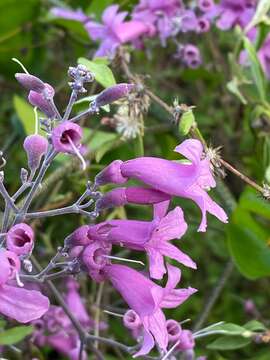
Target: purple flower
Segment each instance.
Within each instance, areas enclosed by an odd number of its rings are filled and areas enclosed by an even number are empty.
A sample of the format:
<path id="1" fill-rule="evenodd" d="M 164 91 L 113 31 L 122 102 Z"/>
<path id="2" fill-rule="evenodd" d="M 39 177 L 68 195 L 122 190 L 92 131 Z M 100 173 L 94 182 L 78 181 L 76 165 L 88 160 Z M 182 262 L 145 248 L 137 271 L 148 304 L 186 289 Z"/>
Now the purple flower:
<path id="1" fill-rule="evenodd" d="M 40 135 L 36 134 L 32 135 L 30 135 L 26 137 L 24 141 L 23 146 L 27 154 L 28 162 L 28 166 L 31 171 L 35 170 L 39 167 L 42 156 L 47 152 L 48 144 L 48 142 L 46 138 Z"/>
<path id="2" fill-rule="evenodd" d="M 200 51 L 197 47 L 191 44 L 186 44 L 181 50 L 180 54 L 178 57 L 182 56 L 182 60 L 188 67 L 193 68 L 197 68 L 202 62 L 201 58 Z"/>
<path id="3" fill-rule="evenodd" d="M 135 20 L 141 21 L 151 27 L 150 35 L 153 36 L 155 32 L 157 32 L 161 40 L 162 45 L 165 46 L 167 38 L 174 32 L 174 28 L 173 19 L 177 14 L 183 7 L 181 1 L 177 0 L 141 0 L 139 4 L 135 7 L 131 17 Z"/>
<path id="4" fill-rule="evenodd" d="M 113 220 L 105 222 L 89 228 L 88 236 L 98 238 L 99 235 L 101 240 L 105 240 L 111 243 L 118 244 L 135 250 L 144 251 L 149 255 L 150 277 L 157 279 L 161 279 L 166 272 L 163 256 L 167 256 L 178 261 L 186 266 L 196 269 L 196 264 L 184 253 L 175 246 L 167 242 L 173 239 L 182 237 L 186 231 L 187 225 L 184 219 L 182 210 L 178 207 L 171 211 L 165 216 L 168 204 L 167 202 L 161 206 L 159 205 L 155 206 L 155 217 L 152 222 L 131 220 Z"/>
<path id="5" fill-rule="evenodd" d="M 18 255 L 26 255 L 31 253 L 34 245 L 34 233 L 31 227 L 28 225 L 24 223 L 20 223 L 11 227 L 7 234 L 6 239 L 7 246 L 8 250 L 9 250 Z"/>
<path id="6" fill-rule="evenodd" d="M 179 341 L 180 340 L 179 344 L 177 345 L 177 349 L 181 351 L 184 351 L 189 350 L 194 348 L 195 344 L 195 341 L 192 332 L 188 330 L 183 330 L 181 333 L 180 337 Z"/>
<path id="7" fill-rule="evenodd" d="M 123 188 L 116 188 L 111 191 L 104 194 L 96 203 L 97 210 L 100 211 L 100 210 L 112 207 L 121 206 L 128 204 L 154 204 L 162 202 L 170 199 L 171 197 L 167 194 L 161 192 L 157 190 L 149 188 L 137 187 L 130 187 L 126 188 L 122 187 Z"/>
<path id="8" fill-rule="evenodd" d="M 119 12 L 118 14 L 119 6 L 117 5 L 112 5 L 107 7 L 102 16 L 102 24 L 91 21 L 89 21 L 84 25 L 89 34 L 90 38 L 97 42 L 97 40 L 101 41 L 99 48 L 95 54 L 96 57 L 109 56 L 113 56 L 117 47 L 124 43 L 136 40 L 137 39 L 144 34 L 149 32 L 149 27 L 141 21 L 130 21 L 126 22 L 123 20 L 127 17 L 127 12 Z"/>
<path id="9" fill-rule="evenodd" d="M 188 299 L 197 290 L 192 288 L 184 289 L 174 289 L 180 280 L 181 273 L 180 270 L 168 264 L 168 281 L 165 288 L 160 287 L 144 276 L 140 273 L 124 265 L 107 265 L 104 270 L 106 276 L 111 282 L 114 287 L 121 295 L 130 307 L 139 317 L 143 326 L 143 343 L 141 349 L 133 356 L 135 357 L 144 355 L 149 353 L 156 343 L 160 349 L 166 351 L 168 343 L 168 335 L 165 316 L 161 309 L 164 308 L 173 308 L 178 306 Z"/>
<path id="10" fill-rule="evenodd" d="M 175 343 L 180 338 L 182 331 L 181 325 L 176 321 L 172 319 L 170 319 L 166 321 L 166 326 L 168 334 L 168 338 L 169 342 L 173 342 Z"/>
<path id="11" fill-rule="evenodd" d="M 69 121 L 64 121 L 61 123 L 53 129 L 52 134 L 52 143 L 55 150 L 55 151 L 59 152 L 70 153 L 74 153 L 74 148 L 80 148 L 80 144 L 82 137 L 82 130 L 80 126 L 79 125 Z"/>
<path id="12" fill-rule="evenodd" d="M 209 158 L 203 156 L 203 147 L 199 140 L 187 140 L 175 148 L 175 151 L 186 157 L 192 163 L 179 163 L 159 158 L 149 157 L 145 157 L 137 158 L 124 162 L 117 160 L 112 163 L 100 173 L 97 176 L 97 185 L 101 185 L 109 182 L 121 184 L 130 178 L 134 178 L 142 182 L 155 189 L 172 196 L 178 196 L 191 199 L 200 207 L 202 214 L 202 220 L 200 225 L 198 231 L 206 231 L 207 224 L 206 213 L 209 212 L 223 222 L 227 222 L 227 216 L 222 208 L 208 196 L 207 191 L 211 188 L 215 187 L 216 183 L 212 174 L 211 165 Z"/>
<path id="13" fill-rule="evenodd" d="M 42 93 L 32 90 L 30 91 L 28 96 L 28 100 L 32 105 L 37 107 L 46 115 L 50 118 L 54 118 L 55 114 L 55 112 L 50 103 L 48 99 L 49 98 L 53 98 L 55 93 L 54 88 L 50 85 L 46 83 L 45 84 L 45 88 Z"/>
<path id="14" fill-rule="evenodd" d="M 199 9 L 203 12 L 208 12 L 212 10 L 214 6 L 214 1 L 212 0 L 198 0 L 198 5 Z"/>
<path id="15" fill-rule="evenodd" d="M 228 30 L 237 25 L 241 26 L 243 28 L 249 23 L 253 16 L 255 12 L 256 6 L 256 1 L 248 0 L 241 0 L 237 1 L 233 0 L 221 0 L 220 4 L 215 5 L 212 12 L 212 17 L 217 17 L 216 26 L 222 30 Z"/>
<path id="16" fill-rule="evenodd" d="M 17 321 L 22 323 L 26 323 L 40 318 L 45 314 L 49 307 L 49 300 L 38 291 L 34 290 L 28 290 L 7 284 L 9 280 L 10 280 L 18 273 L 20 262 L 15 253 L 9 251 L 1 250 L 0 253 L 0 274 L 1 272 L 0 281 L 0 313 Z"/>

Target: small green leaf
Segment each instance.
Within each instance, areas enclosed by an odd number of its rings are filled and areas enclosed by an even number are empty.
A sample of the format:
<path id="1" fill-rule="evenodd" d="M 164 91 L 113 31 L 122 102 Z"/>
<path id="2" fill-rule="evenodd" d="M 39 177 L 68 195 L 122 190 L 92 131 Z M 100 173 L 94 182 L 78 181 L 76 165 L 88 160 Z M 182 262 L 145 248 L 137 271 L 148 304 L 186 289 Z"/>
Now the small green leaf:
<path id="1" fill-rule="evenodd" d="M 245 329 L 249 330 L 250 331 L 257 332 L 255 331 L 262 332 L 263 332 L 267 330 L 267 329 L 264 324 L 263 324 L 260 322 L 256 320 L 252 320 L 250 321 L 244 325 Z"/>
<path id="2" fill-rule="evenodd" d="M 194 123 L 195 122 L 195 118 L 192 109 L 189 110 L 184 112 L 181 117 L 180 119 L 179 126 L 179 130 L 180 134 L 185 136 L 186 135 L 189 133 L 190 129 Z"/>
<path id="3" fill-rule="evenodd" d="M 237 78 L 236 77 L 232 77 L 234 78 L 229 82 L 227 84 L 227 89 L 233 94 L 245 105 L 247 104 L 247 102 L 245 98 L 239 89 L 239 83 Z"/>
<path id="4" fill-rule="evenodd" d="M 19 327 L 14 327 L 4 331 L 0 333 L 0 345 L 10 345 L 15 344 L 19 342 L 25 338 L 26 336 L 30 335 L 33 331 L 34 330 L 32 326 L 17 326 Z"/>
<path id="5" fill-rule="evenodd" d="M 100 60 L 95 61 L 95 60 L 91 61 L 85 58 L 78 58 L 78 63 L 85 65 L 88 69 L 90 71 L 94 74 L 95 78 L 96 81 L 106 88 L 115 85 L 116 83 L 114 76 L 111 70 L 104 62 L 100 62 Z"/>
<path id="6" fill-rule="evenodd" d="M 233 350 L 241 348 L 247 346 L 251 341 L 250 339 L 242 337 L 243 336 L 222 336 L 217 339 L 213 342 L 208 345 L 207 348 L 213 350 Z"/>
<path id="7" fill-rule="evenodd" d="M 225 324 L 218 325 L 213 328 L 214 331 L 224 331 L 224 335 L 230 335 L 232 336 L 245 334 L 244 333 L 248 330 L 244 327 L 240 326 L 236 324 L 230 323 L 223 323 Z"/>
<path id="8" fill-rule="evenodd" d="M 259 61 L 257 55 L 256 51 L 253 45 L 248 38 L 244 38 L 244 47 L 248 54 L 249 59 L 250 61 L 251 71 L 253 79 L 258 91 L 259 96 L 262 101 L 265 101 L 266 97 L 265 88 L 265 84 L 263 72 Z"/>
<path id="9" fill-rule="evenodd" d="M 270 219 L 270 202 L 258 196 L 258 193 L 254 190 L 248 187 L 247 187 L 242 194 L 239 203 L 242 209 L 244 209 L 256 214 L 260 215 L 266 219 Z"/>

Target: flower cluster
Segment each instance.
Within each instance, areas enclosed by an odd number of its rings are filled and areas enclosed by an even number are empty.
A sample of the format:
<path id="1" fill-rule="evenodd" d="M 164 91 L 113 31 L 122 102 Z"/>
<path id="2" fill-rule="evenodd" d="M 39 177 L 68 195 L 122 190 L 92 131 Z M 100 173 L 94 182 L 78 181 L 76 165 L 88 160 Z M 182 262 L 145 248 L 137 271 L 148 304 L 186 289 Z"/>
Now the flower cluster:
<path id="1" fill-rule="evenodd" d="M 219 4 L 211 0 L 197 0 L 188 4 L 184 4 L 182 0 L 140 0 L 133 10 L 130 14 L 130 20 L 126 20 L 128 13 L 119 11 L 119 5 L 112 5 L 106 8 L 102 17 L 102 23 L 95 22 L 80 10 L 75 11 L 61 8 L 54 8 L 51 10 L 54 16 L 67 19 L 71 19 L 82 23 L 93 41 L 100 41 L 99 47 L 95 54 L 96 57 L 108 56 L 113 58 L 119 46 L 127 43 L 131 44 L 138 49 L 146 49 L 145 41 L 148 39 L 158 38 L 162 46 L 165 47 L 169 39 L 176 45 L 176 51 L 174 57 L 187 67 L 196 68 L 202 64 L 202 57 L 199 48 L 194 44 L 189 42 L 190 35 L 199 35 L 208 32 L 213 25 L 223 31 L 227 31 L 239 26 L 243 29 L 249 24 L 255 13 L 257 5 L 257 0 L 220 0 Z M 270 38 L 267 36 L 258 52 L 258 56 L 266 76 L 270 79 Z M 255 42 L 258 31 L 254 26 L 247 34 L 250 39 Z M 249 64 L 242 55 L 240 61 L 244 64 Z"/>
<path id="2" fill-rule="evenodd" d="M 182 209 L 178 207 L 168 212 L 168 208 L 172 197 L 176 196 L 191 199 L 201 208 L 202 218 L 198 231 L 206 231 L 207 224 L 206 213 L 209 212 L 222 221 L 227 223 L 227 216 L 221 207 L 211 199 L 207 192 L 211 188 L 216 186 L 212 173 L 210 161 L 203 151 L 202 144 L 197 140 L 186 140 L 174 149 L 189 160 L 181 163 L 153 157 L 144 157 L 132 159 L 125 162 L 118 160 L 114 161 L 100 172 L 95 178 L 95 188 L 109 183 L 119 185 L 125 184 L 129 179 L 138 180 L 148 186 L 117 187 L 99 198 L 96 203 L 97 212 L 113 207 L 122 206 L 128 204 L 151 205 L 153 209 L 153 221 L 123 220 L 109 220 L 93 225 L 83 225 L 67 237 L 65 242 L 71 257 L 78 257 L 82 269 L 87 272 L 92 279 L 97 282 L 109 280 L 115 288 L 122 296 L 130 308 L 124 318 L 124 325 L 133 331 L 132 333 L 142 346 L 135 356 L 148 354 L 155 344 L 165 353 L 170 340 L 176 342 L 180 352 L 188 349 L 187 341 L 191 349 L 195 343 L 184 339 L 191 337 L 186 331 L 178 331 L 176 336 L 172 338 L 171 322 L 166 321 L 162 308 L 173 308 L 181 304 L 197 290 L 192 288 L 180 289 L 175 288 L 179 281 L 181 273 L 179 269 L 165 262 L 164 257 L 171 258 L 188 267 L 196 269 L 196 264 L 190 257 L 169 241 L 180 238 L 185 234 L 187 227 Z M 114 245 L 119 245 L 128 249 L 147 253 L 149 261 L 149 276 L 123 265 L 112 264 L 112 259 L 118 259 L 111 255 Z M 151 279 L 161 280 L 167 272 L 169 280 L 164 288 L 154 283 Z"/>

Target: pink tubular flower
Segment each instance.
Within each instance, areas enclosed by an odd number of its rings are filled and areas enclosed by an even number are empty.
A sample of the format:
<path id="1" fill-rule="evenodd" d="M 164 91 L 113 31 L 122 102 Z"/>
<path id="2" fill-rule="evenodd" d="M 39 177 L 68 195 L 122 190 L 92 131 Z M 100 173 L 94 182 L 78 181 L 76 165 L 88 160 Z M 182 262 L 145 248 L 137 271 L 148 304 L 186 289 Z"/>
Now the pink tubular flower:
<path id="1" fill-rule="evenodd" d="M 95 106 L 98 108 L 105 105 L 112 103 L 122 98 L 127 96 L 132 89 L 134 88 L 134 84 L 120 83 L 103 90 L 100 94 L 99 93 L 95 100 Z"/>
<path id="2" fill-rule="evenodd" d="M 160 349 L 166 351 L 168 343 L 168 335 L 165 316 L 161 309 L 164 308 L 173 308 L 178 306 L 188 299 L 197 290 L 192 288 L 184 289 L 175 289 L 175 287 L 180 280 L 181 273 L 180 270 L 168 264 L 168 281 L 165 288 L 160 287 L 144 276 L 140 273 L 124 265 L 107 265 L 104 269 L 105 275 L 111 282 L 114 287 L 121 295 L 130 307 L 139 317 L 143 326 L 143 343 L 141 349 L 133 356 L 136 357 L 148 354 L 156 343 Z"/>
<path id="3" fill-rule="evenodd" d="M 24 223 L 20 223 L 20 224 L 15 225 L 8 231 L 6 240 L 7 242 L 7 249 L 18 255 L 25 255 L 30 254 L 32 250 L 34 245 L 34 233 L 31 227 L 28 225 Z"/>
<path id="4" fill-rule="evenodd" d="M 133 41 L 137 39 L 144 34 L 149 32 L 149 27 L 141 21 L 130 21 L 126 22 L 123 20 L 127 17 L 127 12 L 119 12 L 118 14 L 119 6 L 117 5 L 111 5 L 104 10 L 102 17 L 102 24 L 91 21 L 88 21 L 85 25 L 86 30 L 88 31 L 89 35 L 94 41 L 98 40 L 101 41 L 100 47 L 95 54 L 96 57 L 109 56 L 113 56 L 117 47 L 124 43 Z"/>
<path id="5" fill-rule="evenodd" d="M 166 325 L 168 334 L 168 338 L 169 342 L 174 342 L 178 341 L 181 335 L 182 331 L 181 325 L 176 321 L 172 319 L 170 319 L 166 321 Z"/>
<path id="6" fill-rule="evenodd" d="M 26 323 L 40 318 L 45 314 L 49 307 L 49 300 L 38 291 L 32 290 L 28 290 L 7 284 L 19 271 L 20 262 L 15 253 L 1 249 L 0 254 L 0 274 L 0 313 L 17 321 L 22 323 Z"/>
<path id="7" fill-rule="evenodd" d="M 191 163 L 179 163 L 163 159 L 151 157 L 145 157 L 137 158 L 124 162 L 117 160 L 112 163 L 100 173 L 97 176 L 97 185 L 101 185 L 109 182 L 121 184 L 130 178 L 134 178 L 142 182 L 155 189 L 172 196 L 178 196 L 191 199 L 200 207 L 202 214 L 202 220 L 200 225 L 198 231 L 206 231 L 207 224 L 206 213 L 209 212 L 223 222 L 227 222 L 227 216 L 222 208 L 209 197 L 207 190 L 216 186 L 216 183 L 212 174 L 211 165 L 210 161 L 208 157 L 203 157 L 203 147 L 200 141 L 192 139 L 193 140 L 186 140 L 181 144 L 175 148 L 175 151 L 186 157 Z"/>
<path id="8" fill-rule="evenodd" d="M 64 121 L 61 123 L 53 129 L 52 134 L 52 143 L 55 150 L 55 151 L 59 152 L 70 153 L 74 153 L 74 147 L 76 148 L 80 148 L 81 144 L 80 144 L 82 137 L 82 130 L 80 126 L 79 125 L 69 121 Z"/>
<path id="9" fill-rule="evenodd" d="M 165 206 L 155 205 L 155 217 L 153 222 L 129 220 L 113 220 L 105 222 L 89 228 L 89 236 L 95 237 L 94 233 L 102 233 L 102 229 L 104 228 L 103 234 L 100 238 L 112 243 L 120 244 L 131 249 L 147 252 L 149 258 L 150 274 L 151 278 L 161 279 L 166 272 L 163 256 L 167 256 L 178 261 L 186 266 L 196 269 L 196 265 L 189 256 L 184 253 L 175 246 L 169 243 L 169 240 L 182 237 L 186 231 L 187 225 L 184 219 L 182 210 L 178 207 L 171 211 L 165 216 L 168 203 L 166 202 Z"/>

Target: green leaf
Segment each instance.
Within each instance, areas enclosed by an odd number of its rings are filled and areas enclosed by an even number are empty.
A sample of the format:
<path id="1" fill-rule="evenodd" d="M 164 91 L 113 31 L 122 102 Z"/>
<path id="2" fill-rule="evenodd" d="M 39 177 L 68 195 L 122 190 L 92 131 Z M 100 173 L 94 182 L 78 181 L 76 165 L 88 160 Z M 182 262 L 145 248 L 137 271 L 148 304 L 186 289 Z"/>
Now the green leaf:
<path id="1" fill-rule="evenodd" d="M 257 54 L 255 49 L 253 45 L 248 38 L 244 38 L 244 47 L 248 54 L 249 59 L 251 64 L 251 71 L 254 82 L 257 88 L 258 93 L 262 101 L 265 101 L 266 97 L 265 88 L 265 84 L 263 72 L 259 61 L 257 57 Z"/>
<path id="2" fill-rule="evenodd" d="M 185 136 L 186 135 L 189 133 L 190 129 L 194 123 L 195 122 L 195 118 L 192 110 L 191 109 L 189 110 L 184 112 L 181 117 L 180 119 L 179 126 L 179 130 L 180 134 Z"/>
<path id="3" fill-rule="evenodd" d="M 240 326 L 236 324 L 230 323 L 226 323 L 215 326 L 213 329 L 213 331 L 224 331 L 224 335 L 229 335 L 233 336 L 238 335 L 243 335 L 248 330 L 244 327 Z"/>
<path id="4" fill-rule="evenodd" d="M 257 3 L 256 11 L 253 17 L 250 22 L 247 26 L 245 30 L 246 33 L 252 28 L 262 22 L 270 9 L 270 1 L 268 0 L 259 0 L 258 5 Z"/>
<path id="5" fill-rule="evenodd" d="M 0 333 L 0 345 L 11 345 L 19 342 L 32 333 L 34 329 L 32 326 L 18 326 L 4 331 Z"/>
<path id="6" fill-rule="evenodd" d="M 92 0 L 91 3 L 91 5 L 87 8 L 86 13 L 89 15 L 95 14 L 95 16 L 100 17 L 105 8 L 106 8 L 114 1 L 112 0 L 101 0 L 103 1 L 97 0 Z"/>
<path id="7" fill-rule="evenodd" d="M 95 60 L 91 61 L 85 58 L 78 58 L 78 63 L 85 65 L 88 69 L 90 71 L 94 74 L 95 78 L 96 81 L 106 88 L 115 85 L 116 83 L 114 76 L 111 70 L 104 62 L 100 62 L 100 60 L 96 61 Z"/>
<path id="8" fill-rule="evenodd" d="M 248 187 L 247 187 L 242 194 L 239 203 L 242 209 L 244 209 L 256 214 L 260 215 L 266 219 L 270 219 L 270 202 L 258 196 L 258 193 L 254 190 Z"/>
<path id="9" fill-rule="evenodd" d="M 268 242 L 269 240 L 269 229 L 262 227 L 259 223 L 254 220 L 248 212 L 238 207 L 233 214 L 231 222 L 228 227 L 228 244 L 230 252 L 237 267 L 242 274 L 248 278 L 254 279 L 270 275 L 270 250 Z"/>
<path id="10" fill-rule="evenodd" d="M 256 320 L 252 320 L 250 321 L 244 325 L 245 329 L 249 330 L 250 331 L 257 332 L 255 331 L 263 332 L 267 330 L 267 329 L 264 324 L 263 324 L 260 322 Z"/>
<path id="11" fill-rule="evenodd" d="M 229 82 L 227 84 L 227 89 L 233 94 L 245 105 L 247 104 L 247 102 L 245 98 L 239 89 L 239 82 L 237 78 L 236 77 L 232 77 L 234 78 Z"/>
<path id="12" fill-rule="evenodd" d="M 119 137 L 112 140 L 106 142 L 102 144 L 96 152 L 95 159 L 96 157 L 96 162 L 99 163 L 103 157 L 108 151 L 121 144 Z"/>
<path id="13" fill-rule="evenodd" d="M 29 135 L 34 133 L 35 129 L 35 117 L 33 109 L 34 108 L 25 101 L 25 100 L 20 97 L 16 95 L 14 95 L 13 100 L 13 104 L 17 114 L 24 128 L 26 134 Z"/>
<path id="14" fill-rule="evenodd" d="M 241 348 L 247 346 L 251 341 L 250 339 L 242 337 L 243 336 L 223 336 L 210 343 L 207 347 L 208 349 L 215 350 L 233 350 Z"/>

